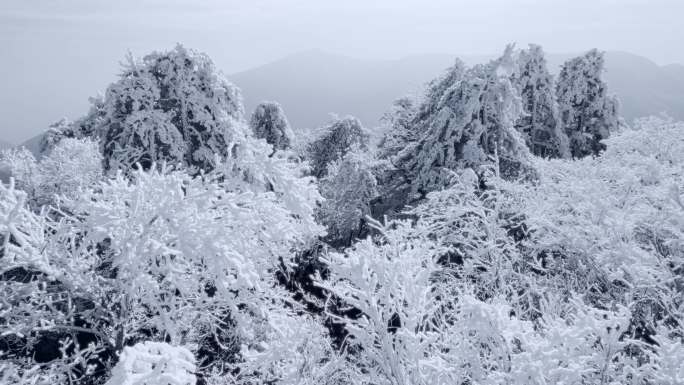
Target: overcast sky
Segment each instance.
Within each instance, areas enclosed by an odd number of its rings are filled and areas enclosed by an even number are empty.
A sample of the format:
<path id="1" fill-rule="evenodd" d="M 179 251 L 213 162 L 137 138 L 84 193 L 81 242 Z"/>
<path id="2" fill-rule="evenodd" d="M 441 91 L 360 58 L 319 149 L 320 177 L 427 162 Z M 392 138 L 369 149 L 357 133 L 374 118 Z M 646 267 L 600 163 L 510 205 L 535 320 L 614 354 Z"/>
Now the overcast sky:
<path id="1" fill-rule="evenodd" d="M 660 64 L 684 63 L 684 0 L 336 0 L 193 0 L 0 0 L 0 139 L 16 143 L 34 135 L 62 116 L 74 119 L 86 112 L 88 96 L 104 90 L 117 74 L 120 62 L 128 50 L 139 56 L 151 50 L 171 48 L 176 41 L 208 53 L 225 73 L 232 73 L 265 63 L 302 50 L 319 49 L 361 58 L 393 58 L 422 53 L 485 54 L 499 52 L 507 42 L 540 43 L 549 52 L 578 52 L 594 47 L 606 50 L 621 50 L 643 55 Z"/>

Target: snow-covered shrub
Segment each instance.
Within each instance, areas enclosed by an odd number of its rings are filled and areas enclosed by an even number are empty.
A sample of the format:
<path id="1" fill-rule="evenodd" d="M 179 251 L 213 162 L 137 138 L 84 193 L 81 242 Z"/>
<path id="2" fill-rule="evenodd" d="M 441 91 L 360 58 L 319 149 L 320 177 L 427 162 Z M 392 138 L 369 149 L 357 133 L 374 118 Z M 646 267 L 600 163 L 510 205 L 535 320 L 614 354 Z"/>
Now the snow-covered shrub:
<path id="1" fill-rule="evenodd" d="M 343 323 L 349 335 L 348 340 L 351 349 L 361 355 L 359 362 L 366 373 L 368 383 L 391 384 L 454 383 L 452 378 L 439 370 L 450 367 L 449 354 L 438 355 L 443 331 L 430 319 L 437 314 L 446 298 L 440 299 L 431 280 L 439 271 L 437 260 L 440 250 L 438 246 L 425 237 L 412 236 L 411 224 L 405 222 L 391 224 L 397 228 L 380 227 L 384 239 L 377 242 L 370 238 L 359 242 L 342 254 L 331 253 L 325 261 L 330 275 L 328 280 L 319 279 L 317 283 L 348 306 L 360 312 L 358 317 L 341 316 L 331 313 L 334 322 Z"/>
<path id="2" fill-rule="evenodd" d="M 49 204 L 55 204 L 66 199 L 72 199 L 81 191 L 91 187 L 103 177 L 102 156 L 99 151 L 97 143 L 89 139 L 63 138 L 51 144 L 48 151 L 37 161 L 27 149 L 23 148 L 9 150 L 0 155 L 1 161 L 6 164 L 10 174 L 15 180 L 16 186 L 27 193 L 29 202 L 32 207 L 37 208 Z"/>
<path id="3" fill-rule="evenodd" d="M 172 346 L 166 343 L 146 341 L 124 348 L 120 356 L 119 361 L 112 371 L 112 376 L 105 385 L 196 385 L 194 356 L 188 349 L 181 346 Z"/>
<path id="4" fill-rule="evenodd" d="M 240 304 L 255 302 L 252 297 L 267 296 L 272 272 L 282 258 L 287 262 L 291 256 L 291 250 L 315 234 L 318 228 L 307 222 L 302 211 L 298 217 L 274 192 L 259 192 L 236 189 L 231 180 L 216 173 L 194 178 L 182 171 L 162 170 L 136 171 L 131 181 L 121 173 L 115 178 L 102 183 L 97 189 L 85 194 L 73 204 L 76 213 L 84 219 L 77 224 L 86 237 L 78 251 L 87 255 L 97 252 L 96 245 L 107 243 L 106 253 L 92 257 L 108 266 L 114 275 L 108 282 L 118 299 L 118 314 L 124 335 L 133 334 L 142 328 L 151 328 L 179 343 L 197 320 L 208 321 L 222 309 L 230 312 L 242 328 Z"/>
<path id="5" fill-rule="evenodd" d="M 102 156 L 99 151 L 97 143 L 87 138 L 83 139 L 66 138 L 60 141 L 41 159 L 38 165 L 40 180 L 35 193 L 38 205 L 61 200 L 75 198 L 80 192 L 93 186 L 103 177 Z"/>
<path id="6" fill-rule="evenodd" d="M 34 197 L 35 191 L 40 179 L 40 173 L 38 167 L 38 163 L 34 156 L 29 150 L 24 147 L 19 147 L 0 151 L 0 165 L 6 175 L 6 179 L 13 178 L 15 187 L 26 192 L 31 199 Z"/>

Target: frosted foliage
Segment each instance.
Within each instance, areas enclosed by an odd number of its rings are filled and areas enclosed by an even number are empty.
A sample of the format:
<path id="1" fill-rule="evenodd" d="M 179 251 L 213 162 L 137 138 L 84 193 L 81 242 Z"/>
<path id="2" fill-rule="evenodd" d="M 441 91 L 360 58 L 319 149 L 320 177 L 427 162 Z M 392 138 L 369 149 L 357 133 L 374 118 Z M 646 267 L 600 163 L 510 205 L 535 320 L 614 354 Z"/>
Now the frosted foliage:
<path id="1" fill-rule="evenodd" d="M 216 154 L 226 154 L 231 144 L 246 134 L 244 124 L 236 124 L 244 118 L 239 90 L 218 73 L 210 59 L 205 55 L 186 49 L 179 45 L 171 51 L 151 53 L 139 61 L 129 58 L 118 81 L 108 88 L 102 103 L 103 117 L 94 110 L 92 114 L 99 127 L 91 130 L 100 136 L 107 169 L 127 169 L 139 163 L 146 169 L 153 163 L 160 164 L 164 161 L 174 165 L 179 163 L 192 168 L 201 169 L 213 169 Z"/>
<path id="2" fill-rule="evenodd" d="M 50 272 L 48 257 L 43 252 L 46 241 L 44 232 L 45 228 L 44 218 L 31 212 L 26 205 L 27 194 L 15 188 L 12 181 L 8 186 L 0 182 L 0 274 L 17 267 L 37 267 L 46 272 Z"/>
<path id="3" fill-rule="evenodd" d="M 579 264 L 586 264 L 586 258 L 593 258 L 597 263 L 591 267 L 593 272 L 581 278 L 588 279 L 597 274 L 596 268 L 613 282 L 623 282 L 631 287 L 662 285 L 671 279 L 674 272 L 663 268 L 662 258 L 670 260 L 674 269 L 683 264 L 684 216 L 682 202 L 683 184 L 680 165 L 684 162 L 684 142 L 670 139 L 682 131 L 682 124 L 645 122 L 633 130 L 629 130 L 607 141 L 608 149 L 602 157 L 574 162 L 540 162 L 542 183 L 530 192 L 535 195 L 529 197 L 528 222 L 533 228 L 537 238 L 536 247 L 570 252 Z"/>
<path id="4" fill-rule="evenodd" d="M 33 208 L 48 204 L 53 204 L 60 200 L 73 198 L 83 190 L 91 187 L 102 178 L 102 156 L 96 143 L 89 139 L 62 138 L 52 143 L 47 152 L 37 162 L 30 152 L 24 148 L 17 150 L 9 150 L 0 156 L 3 162 L 7 165 L 10 175 L 16 180 L 16 186 L 28 193 L 28 202 Z"/>
<path id="5" fill-rule="evenodd" d="M 178 346 L 172 346 L 165 343 L 147 341 L 125 348 L 119 357 L 119 361 L 112 371 L 112 376 L 105 385 L 196 385 L 194 356 L 188 349 Z"/>
<path id="6" fill-rule="evenodd" d="M 73 123 L 67 119 L 63 118 L 49 126 L 45 133 L 43 135 L 40 145 L 40 151 L 41 155 L 47 153 L 60 141 L 65 137 L 68 137 L 73 135 L 72 129 Z"/>
<path id="7" fill-rule="evenodd" d="M 10 177 L 14 179 L 14 185 L 18 188 L 26 192 L 31 197 L 33 197 L 35 189 L 39 182 L 40 178 L 40 173 L 37 161 L 31 152 L 24 147 L 19 147 L 0 151 L 0 168 L 5 175 L 8 182 Z"/>
<path id="8" fill-rule="evenodd" d="M 353 148 L 357 147 L 363 150 L 367 148 L 370 136 L 359 120 L 353 117 L 348 117 L 341 119 L 336 119 L 323 129 L 322 135 L 307 146 L 307 157 L 310 162 L 312 169 L 312 174 L 319 179 L 325 176 L 329 165 L 333 162 L 340 159 Z"/>
<path id="9" fill-rule="evenodd" d="M 519 53 L 518 62 L 519 69 L 515 79 L 515 84 L 521 95 L 524 113 L 515 126 L 522 133 L 528 147 L 533 154 L 544 157 L 566 158 L 570 156 L 568 139 L 559 121 L 555 95 L 554 80 L 547 68 L 547 64 L 542 47 L 535 45 L 530 45 L 529 49 L 523 50 Z"/>
<path id="10" fill-rule="evenodd" d="M 318 320 L 305 316 L 299 316 L 276 309 L 269 309 L 269 325 L 260 337 L 268 341 L 259 344 L 243 345 L 242 352 L 245 362 L 241 367 L 240 374 L 232 377 L 229 383 L 244 384 L 275 382 L 282 384 L 300 385 L 331 384 L 350 384 L 359 378 L 359 373 L 350 364 L 343 355 L 335 349 L 327 335 L 327 331 Z"/>
<path id="11" fill-rule="evenodd" d="M 424 237 L 413 236 L 409 223 L 396 223 L 396 230 L 380 227 L 385 237 L 379 244 L 370 239 L 362 240 L 343 254 L 332 253 L 325 261 L 329 269 L 330 280 L 318 280 L 317 284 L 360 312 L 359 317 L 337 318 L 337 322 L 342 322 L 350 336 L 350 346 L 357 346 L 363 371 L 367 373 L 367 383 L 388 384 L 444 384 L 457 383 L 456 373 L 448 373 L 457 370 L 456 362 L 452 360 L 456 352 L 441 350 L 446 325 L 441 322 L 440 308 L 446 299 L 440 296 L 431 281 L 440 270 L 435 260 L 440 248 Z"/>
<path id="12" fill-rule="evenodd" d="M 250 125 L 255 137 L 265 140 L 277 150 L 285 150 L 290 148 L 294 140 L 294 134 L 289 124 L 282 108 L 277 102 L 262 102 L 256 108 L 250 120 Z"/>
<path id="13" fill-rule="evenodd" d="M 237 305 L 243 301 L 253 302 L 252 297 L 268 290 L 271 270 L 283 259 L 288 263 L 292 248 L 302 245 L 308 238 L 316 235 L 319 228 L 294 215 L 274 192 L 235 191 L 232 181 L 219 174 L 193 178 L 181 171 L 162 171 L 136 172 L 132 181 L 121 174 L 81 197 L 73 205 L 84 218 L 81 227 L 88 232 L 80 252 L 88 254 L 94 252 L 90 246 L 107 241 L 111 266 L 117 269 L 116 290 L 122 294 L 122 307 L 130 314 L 125 321 L 133 329 L 138 318 L 150 310 L 159 315 L 150 317 L 147 322 L 177 341 L 194 319 L 210 309 L 226 308 L 238 315 Z M 208 295 L 207 287 L 215 288 L 217 295 Z"/>
<path id="14" fill-rule="evenodd" d="M 562 126 L 569 139 L 570 152 L 573 157 L 581 157 L 589 155 L 596 155 L 606 147 L 600 140 L 610 137 L 611 132 L 617 131 L 619 124 L 618 109 L 619 105 L 616 97 L 608 93 L 607 85 L 601 76 L 604 70 L 604 53 L 593 49 L 582 56 L 567 61 L 563 66 L 559 76 L 556 90 L 560 117 Z"/>
<path id="15" fill-rule="evenodd" d="M 515 130 L 514 125 L 522 112 L 520 100 L 510 79 L 515 71 L 511 46 L 502 57 L 485 65 L 479 65 L 465 71 L 451 70 L 452 76 L 445 77 L 443 81 L 451 84 L 440 86 L 434 85 L 430 94 L 434 99 L 427 100 L 420 113 L 425 115 L 423 133 L 420 139 L 400 152 L 397 160 L 409 173 L 416 191 L 428 192 L 445 186 L 448 182 L 444 177 L 444 170 L 454 170 L 466 167 L 474 167 L 493 162 L 498 163 L 501 174 L 510 177 L 517 177 L 524 173 L 528 161 L 529 153 L 519 133 Z M 443 90 L 441 94 L 436 90 Z"/>
<path id="16" fill-rule="evenodd" d="M 40 181 L 36 193 L 38 202 L 49 202 L 55 199 L 73 199 L 82 191 L 95 185 L 103 177 L 102 156 L 99 151 L 97 143 L 89 139 L 78 139 L 66 138 L 55 145 L 52 149 L 39 163 Z"/>
<path id="17" fill-rule="evenodd" d="M 389 158 L 394 156 L 404 148 L 407 144 L 416 140 L 417 136 L 416 128 L 417 102 L 408 96 L 394 101 L 391 110 L 384 114 L 382 119 L 384 135 L 380 144 L 380 158 Z"/>
<path id="18" fill-rule="evenodd" d="M 567 303 L 553 297 L 541 302 L 546 317 L 535 324 L 518 316 L 509 301 L 499 294 L 492 296 L 474 295 L 468 287 L 466 279 L 442 265 L 440 258 L 448 249 L 424 236 L 420 224 L 414 227 L 407 223 L 395 222 L 379 229 L 382 239 L 361 241 L 343 254 L 332 254 L 326 259 L 330 272 L 330 280 L 319 280 L 318 284 L 360 312 L 359 316 L 332 316 L 346 327 L 350 348 L 357 351 L 367 384 L 449 384 L 465 382 L 491 384 L 600 383 L 607 380 L 622 384 L 637 364 L 623 353 L 632 340 L 620 338 L 629 323 L 629 312 L 621 307 L 613 311 L 602 311 L 584 305 L 581 300 L 571 298 Z M 498 265 L 479 266 L 480 272 Z"/>
<path id="19" fill-rule="evenodd" d="M 377 183 L 372 168 L 373 160 L 369 154 L 353 150 L 338 161 L 330 165 L 326 177 L 320 182 L 321 194 L 325 200 L 319 212 L 320 222 L 328 227 L 328 237 L 335 240 L 347 241 L 360 232 L 363 219 L 370 214 L 370 202 L 377 194 Z"/>

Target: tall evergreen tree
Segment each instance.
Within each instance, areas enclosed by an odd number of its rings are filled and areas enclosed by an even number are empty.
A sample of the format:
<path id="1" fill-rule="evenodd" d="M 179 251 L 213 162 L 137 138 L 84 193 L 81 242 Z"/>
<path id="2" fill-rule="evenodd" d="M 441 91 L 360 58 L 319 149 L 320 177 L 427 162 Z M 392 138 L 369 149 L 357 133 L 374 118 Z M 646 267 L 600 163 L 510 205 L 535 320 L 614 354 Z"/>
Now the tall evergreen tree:
<path id="1" fill-rule="evenodd" d="M 520 52 L 518 59 L 518 71 L 515 82 L 522 99 L 522 103 L 524 114 L 516 123 L 516 128 L 522 133 L 528 147 L 533 154 L 544 157 L 569 157 L 568 139 L 559 122 L 558 116 L 553 77 L 549 72 L 542 48 L 537 45 L 530 45 L 528 49 Z"/>
<path id="2" fill-rule="evenodd" d="M 466 167 L 475 167 L 494 162 L 503 176 L 518 177 L 525 166 L 529 153 L 520 135 L 513 126 L 522 112 L 522 107 L 511 79 L 514 72 L 513 47 L 509 46 L 502 57 L 485 65 L 479 65 L 461 73 L 458 65 L 440 83 L 433 85 L 419 114 L 423 125 L 421 138 L 399 154 L 397 161 L 408 172 L 414 191 L 425 193 L 446 186 L 451 178 L 450 170 Z"/>
<path id="3" fill-rule="evenodd" d="M 352 150 L 341 159 L 332 163 L 328 170 L 328 174 L 321 180 L 320 188 L 324 201 L 318 213 L 318 217 L 321 223 L 327 226 L 328 230 L 327 240 L 334 246 L 342 245 L 349 246 L 354 238 L 361 236 L 364 231 L 365 217 L 371 214 L 370 201 L 377 196 L 377 183 L 373 170 L 374 159 L 369 153 Z"/>
<path id="4" fill-rule="evenodd" d="M 576 158 L 597 154 L 606 148 L 600 141 L 609 137 L 611 132 L 619 127 L 618 102 L 615 96 L 609 95 L 607 85 L 601 76 L 604 70 L 604 53 L 594 49 L 581 56 L 571 59 L 563 65 L 557 84 L 557 97 L 561 122 L 564 130 L 569 138 L 571 155 Z"/>
<path id="5" fill-rule="evenodd" d="M 394 101 L 390 110 L 384 114 L 381 120 L 384 126 L 384 133 L 381 141 L 379 145 L 380 149 L 379 157 L 386 159 L 391 158 L 404 148 L 410 142 L 415 141 L 416 137 L 415 123 L 417 111 L 416 101 L 410 97 L 403 97 Z"/>
<path id="6" fill-rule="evenodd" d="M 318 178 L 324 177 L 327 173 L 328 166 L 333 162 L 340 159 L 354 148 L 366 149 L 368 146 L 370 135 L 357 118 L 349 116 L 341 119 L 336 119 L 323 129 L 323 135 L 309 144 L 307 147 L 307 157 L 311 164 L 312 170 L 312 174 Z"/>
<path id="7" fill-rule="evenodd" d="M 294 139 L 294 134 L 291 128 L 283 110 L 279 103 L 266 101 L 259 104 L 252 115 L 250 122 L 250 127 L 257 138 L 264 139 L 273 146 L 275 150 L 284 150 L 290 148 Z"/>

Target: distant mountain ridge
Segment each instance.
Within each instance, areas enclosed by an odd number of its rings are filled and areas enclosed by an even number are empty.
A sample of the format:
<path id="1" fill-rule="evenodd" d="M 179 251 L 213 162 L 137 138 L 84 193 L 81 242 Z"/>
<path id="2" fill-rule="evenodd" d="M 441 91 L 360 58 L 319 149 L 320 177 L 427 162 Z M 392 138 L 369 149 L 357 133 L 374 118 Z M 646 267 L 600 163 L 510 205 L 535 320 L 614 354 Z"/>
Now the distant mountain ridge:
<path id="1" fill-rule="evenodd" d="M 408 94 L 422 92 L 426 83 L 440 75 L 459 58 L 469 65 L 480 63 L 493 59 L 496 55 L 477 55 L 427 54 L 410 56 L 395 60 L 380 60 L 358 59 L 317 50 L 311 50 L 290 55 L 279 60 L 228 76 L 242 91 L 246 112 L 249 116 L 259 102 L 267 100 L 280 102 L 295 132 L 311 133 L 331 119 L 329 114 L 352 115 L 360 119 L 366 127 L 372 128 L 378 125 L 380 119 L 394 100 Z M 605 77 L 611 93 L 616 93 L 620 99 L 622 116 L 629 122 L 639 117 L 664 113 L 678 120 L 684 120 L 684 65 L 678 64 L 660 66 L 646 58 L 631 53 L 610 51 L 606 55 L 606 68 Z M 578 54 L 546 54 L 551 73 L 558 74 L 561 63 Z M 42 134 L 21 143 L 35 153 L 39 147 Z"/>
<path id="2" fill-rule="evenodd" d="M 276 100 L 282 105 L 292 125 L 297 128 L 311 130 L 324 124 L 332 113 L 357 116 L 368 128 L 376 126 L 384 112 L 388 110 L 392 101 L 407 94 L 422 91 L 424 84 L 440 75 L 444 69 L 453 64 L 458 55 L 432 54 L 411 56 L 396 60 L 371 60 L 357 59 L 316 50 L 290 55 L 280 60 L 229 76 L 230 80 L 242 89 L 246 111 L 251 114 L 256 104 L 263 100 Z M 606 68 L 605 77 L 611 93 L 616 93 L 621 100 L 621 114 L 629 122 L 638 117 L 666 113 L 676 119 L 684 120 L 684 66 L 678 64 L 660 66 L 645 58 L 627 52 L 606 52 Z M 558 73 L 560 65 L 574 54 L 547 54 L 550 72 Z M 465 63 L 470 65 L 487 61 L 495 55 L 460 56 Z"/>

